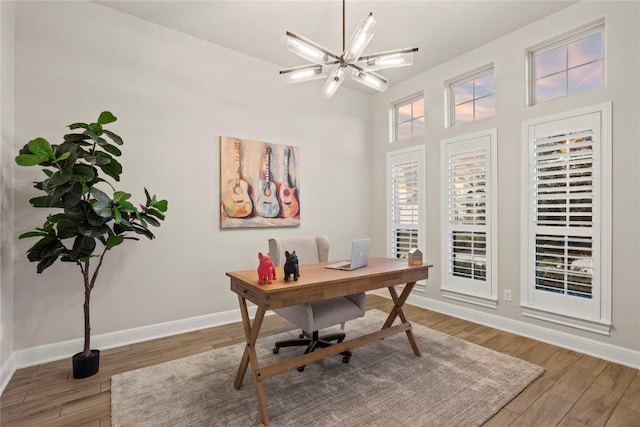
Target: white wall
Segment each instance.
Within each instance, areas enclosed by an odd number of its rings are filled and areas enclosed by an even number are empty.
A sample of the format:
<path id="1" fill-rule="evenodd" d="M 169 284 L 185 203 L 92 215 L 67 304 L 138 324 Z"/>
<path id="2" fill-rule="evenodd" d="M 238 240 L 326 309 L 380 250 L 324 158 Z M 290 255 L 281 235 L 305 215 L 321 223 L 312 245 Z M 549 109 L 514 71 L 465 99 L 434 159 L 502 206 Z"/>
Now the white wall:
<path id="1" fill-rule="evenodd" d="M 0 2 L 0 145 L 0 390 L 9 379 L 9 375 L 13 368 L 12 364 L 13 344 L 13 257 L 14 237 L 13 214 L 13 172 L 14 112 L 14 28 L 15 8 L 13 2 Z"/>
<path id="2" fill-rule="evenodd" d="M 122 161 L 124 172 L 116 188 L 132 192 L 137 201 L 144 197 L 143 187 L 170 201 L 167 220 L 157 231 L 155 241 L 127 242 L 107 255 L 92 300 L 92 331 L 94 335 L 236 309 L 237 299 L 230 289 L 224 272 L 257 267 L 257 251 L 266 252 L 269 236 L 324 233 L 332 242 L 331 259 L 347 258 L 351 239 L 369 233 L 369 190 L 369 97 L 343 88 L 328 103 L 319 96 L 321 81 L 286 87 L 280 80 L 275 66 L 88 2 L 20 2 L 16 8 L 16 150 L 37 135 L 59 144 L 66 125 L 78 121 L 94 121 L 102 110 L 110 110 L 120 119 L 111 128 L 124 138 Z M 300 146 L 301 159 L 301 225 L 297 228 L 225 230 L 219 229 L 219 136 L 223 135 Z M 23 254 L 35 241 L 20 240 L 15 247 L 14 351 L 82 337 L 82 278 L 76 266 L 59 262 L 40 275 Z M 27 200 L 39 193 L 31 185 L 42 173 L 34 169 L 15 167 L 15 236 L 42 224 L 46 212 L 30 207 Z"/>
<path id="3" fill-rule="evenodd" d="M 425 297 L 430 300 L 449 304 L 452 311 L 461 307 L 478 313 L 478 317 L 493 313 L 508 322 L 512 320 L 636 351 L 640 350 L 640 277 L 638 261 L 639 241 L 639 169 L 637 165 L 639 150 L 640 83 L 639 2 L 592 2 L 579 3 L 432 69 L 373 97 L 372 108 L 372 165 L 371 186 L 372 238 L 378 251 L 384 251 L 385 231 L 385 194 L 372 189 L 384 187 L 385 175 L 372 172 L 384 169 L 386 152 L 421 144 L 426 146 L 427 205 L 426 260 L 436 266 L 431 270 Z M 521 124 L 524 120 L 609 101 L 613 104 L 613 251 L 612 269 L 613 325 L 610 338 L 521 316 L 519 304 L 520 298 L 520 226 L 523 219 L 520 209 L 521 191 Z M 498 215 L 499 257 L 498 266 L 500 297 L 504 288 L 513 291 L 512 302 L 500 301 L 496 311 L 443 299 L 440 292 L 440 184 L 440 140 L 491 128 L 498 128 Z M 606 87 L 530 107 L 525 104 L 525 49 L 573 28 L 592 22 L 603 17 L 606 21 Z M 495 67 L 497 100 L 495 117 L 451 128 L 444 128 L 444 81 L 493 62 Z M 388 144 L 388 112 L 390 103 L 420 91 L 424 91 L 427 129 L 426 135 L 393 144 Z M 430 40 L 419 43 L 421 55 L 428 55 Z"/>

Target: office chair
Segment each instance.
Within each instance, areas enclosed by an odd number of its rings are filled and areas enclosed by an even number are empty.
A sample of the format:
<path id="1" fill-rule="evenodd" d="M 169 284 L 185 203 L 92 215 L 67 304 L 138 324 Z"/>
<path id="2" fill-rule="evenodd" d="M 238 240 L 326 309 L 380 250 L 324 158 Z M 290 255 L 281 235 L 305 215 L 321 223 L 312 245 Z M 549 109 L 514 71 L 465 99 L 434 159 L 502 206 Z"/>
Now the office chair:
<path id="1" fill-rule="evenodd" d="M 331 346 L 333 341 L 342 342 L 345 338 L 345 333 L 337 333 L 320 336 L 319 331 L 330 326 L 341 324 L 343 326 L 346 321 L 365 316 L 366 296 L 364 292 L 277 309 L 273 311 L 303 331 L 297 339 L 279 341 L 275 343 L 273 353 L 277 354 L 282 347 L 301 346 L 306 346 L 305 354 L 312 352 L 316 349 Z M 301 269 L 301 276 L 304 276 L 304 264 L 309 264 L 327 262 L 329 253 L 329 240 L 326 236 L 318 235 L 269 239 L 269 252 L 276 267 L 283 266 L 285 259 L 285 251 L 291 252 L 295 250 Z M 349 351 L 341 352 L 344 363 L 348 363 L 352 355 Z M 303 371 L 304 365 L 297 369 Z"/>

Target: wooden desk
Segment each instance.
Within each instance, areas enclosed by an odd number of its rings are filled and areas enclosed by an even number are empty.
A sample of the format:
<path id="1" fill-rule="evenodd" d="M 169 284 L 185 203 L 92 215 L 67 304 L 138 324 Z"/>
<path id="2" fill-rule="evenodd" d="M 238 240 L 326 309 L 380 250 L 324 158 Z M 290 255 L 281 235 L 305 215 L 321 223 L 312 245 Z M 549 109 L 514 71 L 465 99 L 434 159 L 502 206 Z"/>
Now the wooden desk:
<path id="1" fill-rule="evenodd" d="M 266 401 L 262 386 L 262 381 L 283 372 L 398 333 L 405 332 L 415 355 L 422 356 L 412 333 L 411 325 L 401 309 L 417 281 L 428 278 L 428 269 L 432 265 L 409 266 L 406 260 L 379 258 L 369 258 L 368 266 L 352 271 L 345 271 L 326 269 L 324 264 L 300 265 L 301 276 L 298 281 L 285 282 L 281 276 L 282 270 L 278 270 L 278 279 L 271 284 L 258 285 L 256 269 L 225 273 L 231 280 L 231 290 L 238 294 L 239 303 L 243 321 L 246 344 L 234 384 L 236 390 L 241 387 L 249 362 L 251 365 L 262 423 L 268 426 L 269 418 Z M 359 337 L 305 354 L 265 367 L 260 366 L 255 347 L 266 310 L 273 309 L 383 288 L 387 287 L 395 304 L 380 331 Z M 252 323 L 248 315 L 247 300 L 257 305 L 257 311 Z M 394 285 L 407 284 L 399 296 Z M 401 323 L 391 327 L 396 317 L 400 317 Z"/>

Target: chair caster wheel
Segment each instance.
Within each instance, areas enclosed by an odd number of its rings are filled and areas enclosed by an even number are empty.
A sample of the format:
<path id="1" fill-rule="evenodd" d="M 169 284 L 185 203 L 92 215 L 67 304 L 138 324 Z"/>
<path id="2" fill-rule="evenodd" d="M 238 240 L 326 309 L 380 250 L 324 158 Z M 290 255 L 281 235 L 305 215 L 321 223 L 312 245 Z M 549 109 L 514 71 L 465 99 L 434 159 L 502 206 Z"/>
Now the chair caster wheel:
<path id="1" fill-rule="evenodd" d="M 348 363 L 350 359 L 350 357 L 348 356 L 343 356 L 343 360 L 342 358 L 343 363 Z"/>
<path id="2" fill-rule="evenodd" d="M 279 349 L 278 347 L 274 347 L 272 351 L 274 353 L 272 354 L 277 354 L 279 353 Z"/>
<path id="3" fill-rule="evenodd" d="M 300 366 L 302 367 L 298 367 L 297 369 L 299 372 L 303 372 L 305 368 L 305 366 Z"/>

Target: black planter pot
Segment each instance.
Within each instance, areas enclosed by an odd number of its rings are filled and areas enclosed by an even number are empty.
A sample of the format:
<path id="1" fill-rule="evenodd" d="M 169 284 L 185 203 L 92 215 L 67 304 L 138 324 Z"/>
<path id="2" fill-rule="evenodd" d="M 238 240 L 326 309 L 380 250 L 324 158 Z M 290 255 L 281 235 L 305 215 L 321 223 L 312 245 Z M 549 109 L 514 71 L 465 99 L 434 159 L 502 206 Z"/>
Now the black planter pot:
<path id="1" fill-rule="evenodd" d="M 72 356 L 73 372 L 73 377 L 77 379 L 89 377 L 97 373 L 99 369 L 100 354 L 100 350 L 92 349 L 90 357 L 81 357 L 82 352 L 76 354 Z"/>

